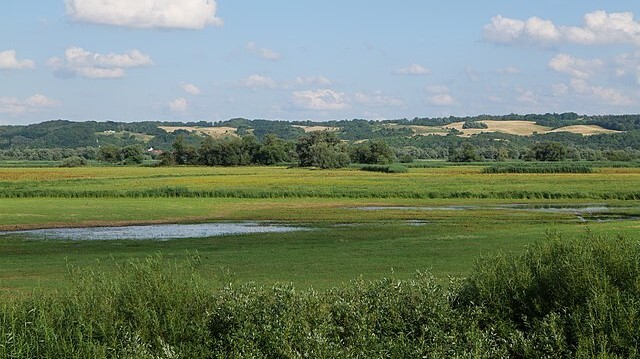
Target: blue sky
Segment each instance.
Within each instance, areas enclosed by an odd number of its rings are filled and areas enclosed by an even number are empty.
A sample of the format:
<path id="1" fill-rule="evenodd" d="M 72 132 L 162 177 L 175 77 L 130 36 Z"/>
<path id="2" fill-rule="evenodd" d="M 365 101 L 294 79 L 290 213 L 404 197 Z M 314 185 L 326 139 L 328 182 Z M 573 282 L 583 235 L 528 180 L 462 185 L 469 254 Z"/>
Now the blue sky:
<path id="1" fill-rule="evenodd" d="M 136 121 L 143 120 L 197 120 L 216 121 L 237 117 L 294 120 L 375 119 L 573 111 L 585 114 L 640 113 L 640 5 L 635 1 L 499 1 L 351 0 L 347 1 L 149 0 L 43 0 L 38 2 L 9 0 L 2 5 L 0 40 L 0 124 L 34 123 L 52 119 Z"/>

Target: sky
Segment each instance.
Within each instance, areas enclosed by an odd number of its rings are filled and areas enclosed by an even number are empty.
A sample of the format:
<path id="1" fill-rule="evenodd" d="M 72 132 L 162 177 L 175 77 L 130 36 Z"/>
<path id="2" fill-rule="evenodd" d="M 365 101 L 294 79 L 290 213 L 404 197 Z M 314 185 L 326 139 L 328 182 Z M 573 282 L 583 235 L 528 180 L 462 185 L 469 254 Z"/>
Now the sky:
<path id="1" fill-rule="evenodd" d="M 537 0 L 451 0 L 447 1 L 413 0 L 392 1 L 374 0 L 269 0 L 41 0 L 35 1 L 3 0 L 0 15 L 0 125 L 36 123 L 53 119 L 113 121 L 219 121 L 237 117 L 278 120 L 387 119 L 425 117 L 521 114 L 571 111 L 586 115 L 640 113 L 640 4 L 635 0 Z"/>

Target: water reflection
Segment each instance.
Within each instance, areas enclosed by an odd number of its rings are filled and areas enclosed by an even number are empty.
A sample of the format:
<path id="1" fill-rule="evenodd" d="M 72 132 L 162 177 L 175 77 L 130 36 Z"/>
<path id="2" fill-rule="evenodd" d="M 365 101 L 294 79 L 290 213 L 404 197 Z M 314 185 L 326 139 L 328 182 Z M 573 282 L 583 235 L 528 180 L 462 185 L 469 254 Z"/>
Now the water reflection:
<path id="1" fill-rule="evenodd" d="M 215 223 L 193 224 L 171 224 L 116 227 L 61 228 L 4 232 L 0 235 L 22 235 L 34 238 L 44 239 L 81 240 L 143 240 L 147 239 L 162 240 L 186 238 L 200 238 L 216 236 L 257 233 L 277 233 L 308 230 L 308 228 L 257 222 L 243 222 L 239 223 Z"/>

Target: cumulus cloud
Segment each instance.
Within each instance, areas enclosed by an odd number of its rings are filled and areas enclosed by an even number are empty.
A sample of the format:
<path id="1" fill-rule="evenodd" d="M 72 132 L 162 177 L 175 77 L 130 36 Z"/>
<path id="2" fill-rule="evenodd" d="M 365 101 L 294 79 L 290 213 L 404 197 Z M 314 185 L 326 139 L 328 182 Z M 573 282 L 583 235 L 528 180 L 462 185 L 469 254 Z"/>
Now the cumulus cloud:
<path id="1" fill-rule="evenodd" d="M 530 90 L 519 88 L 516 89 L 518 95 L 516 96 L 516 100 L 521 103 L 535 104 L 538 102 L 534 93 Z"/>
<path id="2" fill-rule="evenodd" d="M 251 42 L 247 43 L 246 48 L 249 53 L 256 54 L 264 59 L 273 61 L 278 60 L 280 59 L 281 55 L 278 53 L 274 51 L 267 48 L 261 48 L 257 46 L 254 42 Z"/>
<path id="3" fill-rule="evenodd" d="M 330 89 L 319 89 L 321 90 L 309 91 L 301 91 L 293 93 L 293 101 L 295 105 L 305 109 L 314 110 L 341 110 L 349 108 L 343 93 L 337 92 Z"/>
<path id="4" fill-rule="evenodd" d="M 450 95 L 448 86 L 443 85 L 432 85 L 426 87 L 426 91 L 433 94 L 427 98 L 427 101 L 432 104 L 438 106 L 449 106 L 455 104 L 456 101 L 454 97 Z"/>
<path id="5" fill-rule="evenodd" d="M 503 68 L 496 71 L 500 74 L 509 75 L 516 75 L 520 73 L 520 69 L 519 69 L 515 67 L 510 66 Z"/>
<path id="6" fill-rule="evenodd" d="M 575 78 L 586 79 L 590 77 L 604 66 L 604 61 L 599 59 L 587 60 L 576 58 L 566 54 L 558 54 L 549 61 L 548 66 L 555 71 L 569 75 Z"/>
<path id="7" fill-rule="evenodd" d="M 623 54 L 618 56 L 615 60 L 616 69 L 615 72 L 616 76 L 620 77 L 625 76 L 632 76 L 639 85 L 640 83 L 640 51 L 633 54 Z"/>
<path id="8" fill-rule="evenodd" d="M 400 106 L 404 105 L 404 101 L 394 97 L 385 95 L 381 91 L 377 91 L 370 94 L 359 92 L 354 95 L 354 102 L 367 106 L 376 107 L 393 107 Z"/>
<path id="9" fill-rule="evenodd" d="M 168 103 L 169 109 L 173 112 L 185 112 L 188 108 L 188 102 L 186 99 L 182 98 L 178 98 Z"/>
<path id="10" fill-rule="evenodd" d="M 181 86 L 182 90 L 192 95 L 199 95 L 201 92 L 200 88 L 193 84 L 187 83 L 182 83 Z"/>
<path id="11" fill-rule="evenodd" d="M 34 61 L 26 59 L 24 60 L 19 60 L 16 55 L 16 50 L 7 50 L 5 51 L 0 51 L 0 70 L 8 70 L 27 69 L 36 67 Z"/>
<path id="12" fill-rule="evenodd" d="M 66 77 L 77 75 L 88 78 L 101 79 L 111 79 L 124 77 L 126 68 L 144 67 L 152 65 L 153 63 L 149 56 L 137 50 L 132 50 L 128 53 L 122 54 L 104 54 L 92 53 L 78 47 L 70 47 L 65 52 L 64 58 L 52 57 L 46 63 L 58 74 Z"/>
<path id="13" fill-rule="evenodd" d="M 404 75 L 415 76 L 426 75 L 430 73 L 430 70 L 421 65 L 414 63 L 407 67 L 401 68 L 394 71 L 394 74 L 399 75 Z"/>
<path id="14" fill-rule="evenodd" d="M 428 97 L 428 101 L 432 104 L 438 106 L 449 106 L 454 104 L 455 100 L 451 95 L 447 93 L 442 93 L 444 94 L 439 94 Z"/>
<path id="15" fill-rule="evenodd" d="M 606 104 L 611 105 L 624 106 L 631 105 L 635 102 L 630 97 L 613 88 L 598 86 L 593 86 L 583 79 L 576 79 L 578 78 L 570 80 L 570 85 L 572 90 L 579 94 L 596 99 Z"/>
<path id="16" fill-rule="evenodd" d="M 311 76 L 307 77 L 297 77 L 294 82 L 296 85 L 301 86 L 317 85 L 320 86 L 327 86 L 332 84 L 332 81 L 325 77 L 321 76 Z"/>
<path id="17" fill-rule="evenodd" d="M 65 0 L 67 15 L 75 21 L 90 23 L 137 28 L 199 29 L 209 26 L 222 26 L 222 20 L 216 17 L 217 5 L 216 0 Z"/>
<path id="18" fill-rule="evenodd" d="M 255 89 L 259 88 L 276 89 L 277 85 L 276 81 L 268 77 L 255 74 L 246 78 L 243 82 L 243 86 L 249 88 Z"/>
<path id="19" fill-rule="evenodd" d="M 0 97 L 0 113 L 12 115 L 18 115 L 26 113 L 37 112 L 49 108 L 55 107 L 59 105 L 59 102 L 40 94 L 37 94 L 24 99 L 20 99 L 11 97 Z"/>
<path id="20" fill-rule="evenodd" d="M 567 85 L 565 84 L 560 83 L 556 84 L 551 84 L 552 92 L 553 96 L 559 97 L 562 96 L 566 96 L 568 93 L 569 89 Z"/>
<path id="21" fill-rule="evenodd" d="M 633 13 L 629 12 L 615 13 L 608 13 L 604 11 L 595 11 L 584 15 L 582 26 L 559 26 L 548 20 L 544 20 L 537 17 L 532 17 L 526 20 L 512 19 L 498 15 L 492 18 L 490 23 L 484 26 L 483 36 L 486 40 L 496 43 L 508 45 L 538 45 L 547 46 L 564 42 L 588 45 L 621 43 L 640 46 L 640 23 L 635 21 Z"/>

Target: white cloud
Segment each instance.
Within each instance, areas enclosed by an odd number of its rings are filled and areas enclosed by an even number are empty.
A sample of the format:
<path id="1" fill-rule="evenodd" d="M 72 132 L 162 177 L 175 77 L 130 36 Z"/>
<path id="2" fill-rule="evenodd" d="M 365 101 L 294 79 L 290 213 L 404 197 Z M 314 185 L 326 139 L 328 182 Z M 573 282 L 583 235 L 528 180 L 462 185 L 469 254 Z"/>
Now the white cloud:
<path id="1" fill-rule="evenodd" d="M 587 60 L 576 58 L 566 54 L 558 54 L 549 61 L 548 66 L 555 71 L 567 74 L 575 78 L 585 79 L 589 78 L 600 69 L 604 66 L 604 62 L 601 59 Z"/>
<path id="2" fill-rule="evenodd" d="M 564 42 L 588 45 L 621 43 L 640 46 L 640 23 L 635 21 L 633 13 L 629 12 L 615 13 L 608 13 L 604 11 L 595 11 L 584 15 L 582 26 L 559 26 L 548 20 L 544 20 L 537 17 L 532 17 L 526 20 L 512 19 L 498 15 L 492 18 L 490 23 L 484 26 L 483 35 L 486 40 L 500 44 L 515 45 L 529 45 L 533 44 L 546 46 Z"/>
<path id="3" fill-rule="evenodd" d="M 0 70 L 8 70 L 27 69 L 36 67 L 34 61 L 26 59 L 24 60 L 19 60 L 16 55 L 16 51 L 13 50 L 0 51 Z"/>
<path id="4" fill-rule="evenodd" d="M 294 81 L 296 85 L 301 86 L 315 85 L 322 86 L 327 86 L 332 84 L 332 81 L 322 76 L 310 76 L 308 77 L 297 77 Z"/>
<path id="5" fill-rule="evenodd" d="M 247 51 L 251 53 L 256 54 L 263 58 L 264 59 L 273 61 L 278 60 L 280 59 L 281 55 L 278 53 L 272 50 L 265 48 L 260 48 L 253 42 L 249 42 L 246 46 Z"/>
<path id="6" fill-rule="evenodd" d="M 293 100 L 294 104 L 302 108 L 312 110 L 341 110 L 349 108 L 349 106 L 346 102 L 344 94 L 328 89 L 321 89 L 314 91 L 301 91 L 293 93 Z"/>
<path id="7" fill-rule="evenodd" d="M 65 0 L 67 15 L 76 21 L 99 24 L 137 28 L 163 28 L 186 29 L 202 29 L 207 26 L 222 26 L 222 20 L 216 17 L 217 5 L 216 0 Z"/>
<path id="8" fill-rule="evenodd" d="M 187 83 L 182 83 L 181 86 L 182 89 L 186 92 L 192 95 L 199 95 L 201 92 L 200 88 L 193 84 Z"/>
<path id="9" fill-rule="evenodd" d="M 255 74 L 246 78 L 243 82 L 243 86 L 254 89 L 260 88 L 275 89 L 277 86 L 277 82 L 269 77 L 267 77 Z"/>
<path id="10" fill-rule="evenodd" d="M 431 104 L 438 106 L 449 106 L 454 104 L 455 100 L 450 94 L 446 93 L 444 93 L 435 95 L 429 97 L 428 100 Z"/>
<path id="11" fill-rule="evenodd" d="M 557 97 L 566 96 L 568 93 L 569 87 L 565 84 L 560 83 L 558 84 L 553 84 L 551 85 L 552 89 L 552 94 Z"/>
<path id="12" fill-rule="evenodd" d="M 59 105 L 59 102 L 40 94 L 37 94 L 21 100 L 13 97 L 0 97 L 0 113 L 3 113 L 11 115 L 18 115 L 33 112 L 37 112 L 49 108 L 55 107 Z"/>
<path id="13" fill-rule="evenodd" d="M 411 75 L 415 76 L 426 75 L 430 73 L 431 71 L 421 65 L 414 63 L 407 67 L 401 68 L 394 71 L 394 74 L 399 75 Z"/>
<path id="14" fill-rule="evenodd" d="M 520 73 L 521 72 L 520 69 L 519 69 L 515 67 L 510 66 L 497 70 L 498 73 L 506 75 L 516 75 Z"/>
<path id="15" fill-rule="evenodd" d="M 615 105 L 622 106 L 631 105 L 635 102 L 629 97 L 614 88 L 610 88 L 598 86 L 592 86 L 582 79 L 572 79 L 570 82 L 571 89 L 578 94 L 593 98 L 609 105 Z"/>
<path id="16" fill-rule="evenodd" d="M 532 91 L 526 89 L 518 88 L 516 90 L 518 94 L 516 97 L 516 100 L 521 103 L 523 103 L 536 104 L 537 102 L 536 97 Z"/>
<path id="17" fill-rule="evenodd" d="M 66 76 L 80 75 L 87 78 L 104 79 L 124 78 L 126 68 L 145 67 L 153 64 L 149 56 L 137 50 L 132 50 L 128 53 L 124 54 L 104 54 L 92 53 L 78 47 L 70 47 L 65 51 L 65 55 L 63 59 L 56 57 L 50 58 L 46 63 L 59 74 Z"/>
<path id="18" fill-rule="evenodd" d="M 188 102 L 186 99 L 182 98 L 178 98 L 168 103 L 169 109 L 173 112 L 185 112 L 188 108 Z"/>
<path id="19" fill-rule="evenodd" d="M 400 106 L 404 105 L 404 101 L 394 97 L 385 95 L 381 91 L 377 91 L 371 94 L 367 94 L 359 92 L 354 95 L 354 99 L 357 103 L 368 106 L 375 107 L 393 107 Z"/>
<path id="20" fill-rule="evenodd" d="M 426 91 L 436 94 L 447 93 L 449 92 L 449 88 L 447 86 L 443 85 L 432 85 L 426 87 Z"/>
<path id="21" fill-rule="evenodd" d="M 617 66 L 615 73 L 617 77 L 626 76 L 631 76 L 635 79 L 638 84 L 640 84 L 640 50 L 634 54 L 623 54 L 619 56 L 614 60 Z"/>

